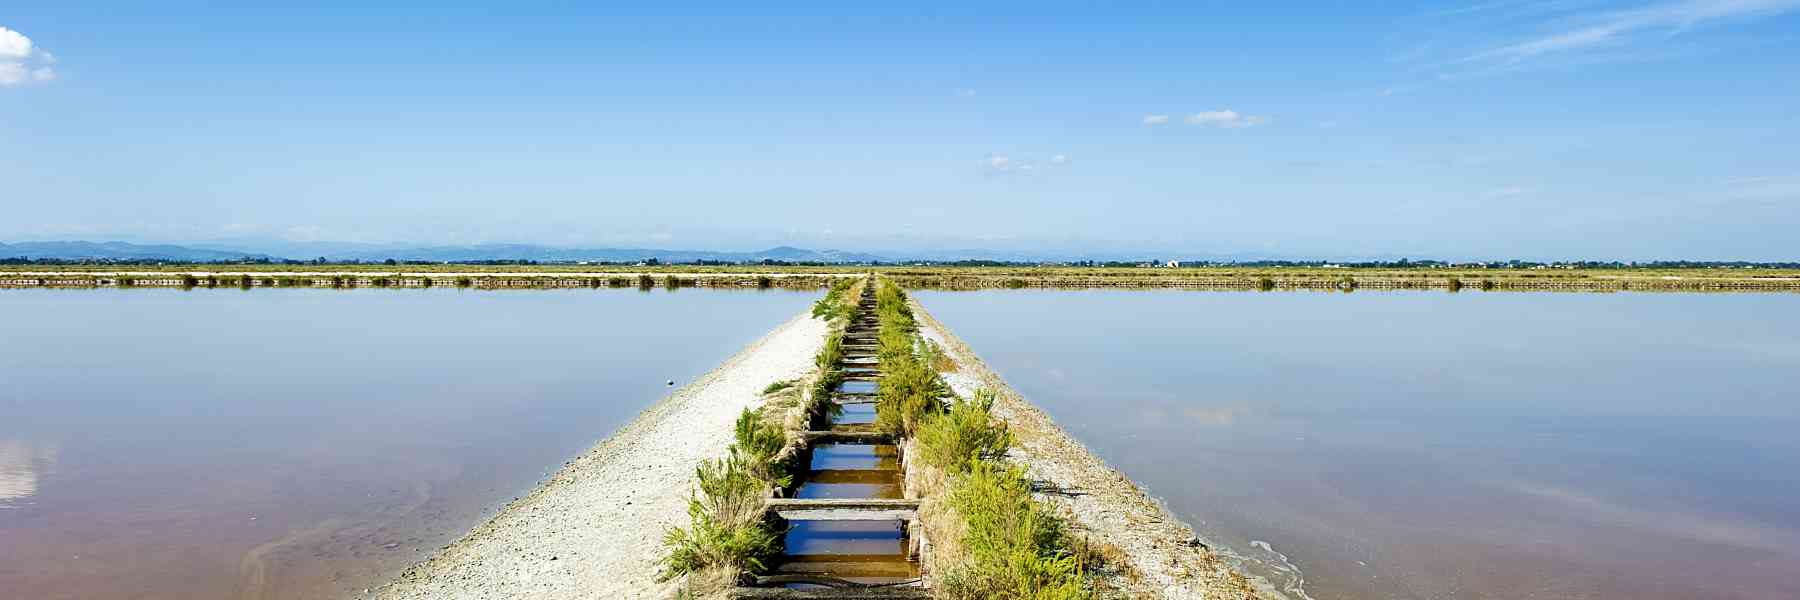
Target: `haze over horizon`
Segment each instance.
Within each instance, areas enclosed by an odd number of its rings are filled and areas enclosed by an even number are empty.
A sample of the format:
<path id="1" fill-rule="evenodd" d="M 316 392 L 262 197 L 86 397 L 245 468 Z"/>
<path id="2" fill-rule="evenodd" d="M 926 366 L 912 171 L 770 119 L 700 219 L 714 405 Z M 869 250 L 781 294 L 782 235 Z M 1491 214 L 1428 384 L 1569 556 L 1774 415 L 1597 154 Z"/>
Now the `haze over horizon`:
<path id="1" fill-rule="evenodd" d="M 457 245 L 492 243 L 746 251 L 781 246 L 861 252 L 902 252 L 946 248 L 1073 254 L 1131 250 L 1175 255 L 1404 256 L 1458 259 L 1795 260 L 1800 213 L 1800 0 L 1685 0 L 1634 2 L 1501 2 L 1338 7 L 1262 7 L 1237 5 L 828 7 L 514 5 L 505 14 L 473 5 L 324 3 L 285 7 L 102 3 L 10 5 L 0 19 L 0 242 L 74 240 L 191 244 L 337 242 Z"/>

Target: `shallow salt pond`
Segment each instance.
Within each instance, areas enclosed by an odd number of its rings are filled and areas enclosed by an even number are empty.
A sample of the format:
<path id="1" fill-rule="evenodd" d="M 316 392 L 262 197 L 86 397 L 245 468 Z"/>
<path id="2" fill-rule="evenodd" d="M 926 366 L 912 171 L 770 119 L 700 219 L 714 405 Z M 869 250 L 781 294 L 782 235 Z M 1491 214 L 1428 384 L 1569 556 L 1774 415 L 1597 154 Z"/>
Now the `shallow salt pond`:
<path id="1" fill-rule="evenodd" d="M 1162 498 L 1207 539 L 1296 596 L 1352 600 L 1466 598 L 1800 598 L 1800 341 L 1800 294 L 1307 293 L 1301 292 L 1029 291 L 915 292 L 917 298 L 1015 387 L 1108 462 Z"/>
<path id="2" fill-rule="evenodd" d="M 0 290 L 0 465 L 0 598 L 339 598 L 379 582 L 449 542 L 671 391 L 666 380 L 687 384 L 817 299 L 817 293 L 693 290 L 642 292 L 623 290 L 502 291 L 254 289 Z"/>

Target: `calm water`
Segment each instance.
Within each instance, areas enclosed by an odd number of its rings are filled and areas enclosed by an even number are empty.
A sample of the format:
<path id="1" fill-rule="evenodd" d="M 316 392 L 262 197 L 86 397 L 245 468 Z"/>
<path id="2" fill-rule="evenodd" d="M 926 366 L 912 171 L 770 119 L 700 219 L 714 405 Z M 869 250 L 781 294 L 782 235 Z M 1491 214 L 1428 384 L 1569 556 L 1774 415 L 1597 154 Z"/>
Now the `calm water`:
<path id="1" fill-rule="evenodd" d="M 669 392 L 666 381 L 689 382 L 806 306 L 817 294 L 770 292 L 584 290 L 495 292 L 443 290 L 143 290 L 0 290 L 0 598 L 327 598 L 361 590 L 447 543 Z"/>
<path id="2" fill-rule="evenodd" d="M 1237 553 L 1254 572 L 1319 599 L 1560 598 L 1800 598 L 1800 295 L 1083 292 L 998 291 L 973 293 L 919 292 L 919 299 L 1017 387 L 1108 461 L 1148 487 L 1212 541 Z"/>

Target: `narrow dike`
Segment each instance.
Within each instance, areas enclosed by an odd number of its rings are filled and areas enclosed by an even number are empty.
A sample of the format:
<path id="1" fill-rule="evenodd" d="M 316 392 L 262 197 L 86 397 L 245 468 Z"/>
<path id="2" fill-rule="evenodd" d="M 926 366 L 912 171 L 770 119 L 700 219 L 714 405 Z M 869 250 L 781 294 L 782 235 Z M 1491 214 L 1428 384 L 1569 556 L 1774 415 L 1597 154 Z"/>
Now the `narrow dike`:
<path id="1" fill-rule="evenodd" d="M 666 532 L 663 578 L 682 578 L 678 598 L 841 599 L 894 599 L 898 598 L 1078 600 L 1093 599 L 1101 581 L 1095 578 L 1119 553 L 1072 530 L 1057 510 L 1033 497 L 1039 488 L 1023 467 L 1007 459 L 1014 440 L 1007 422 L 996 414 L 994 390 L 974 389 L 960 396 L 942 376 L 958 368 L 937 343 L 924 337 L 907 295 L 890 280 L 874 276 L 836 286 L 813 308 L 813 316 L 830 324 L 807 378 L 771 382 L 756 409 L 742 411 L 727 455 L 700 463 L 690 507 L 691 525 Z"/>
<path id="2" fill-rule="evenodd" d="M 873 286 L 865 284 L 839 337 L 834 364 L 822 365 L 826 395 L 807 420 L 808 430 L 795 433 L 794 463 L 807 465 L 793 485 L 768 502 L 769 511 L 784 529 L 783 550 L 768 574 L 755 578 L 753 586 L 733 590 L 738 598 L 924 598 L 910 524 L 916 518 L 918 501 L 905 499 L 901 446 L 877 425 L 876 401 L 882 371 L 878 340 L 881 331 Z"/>

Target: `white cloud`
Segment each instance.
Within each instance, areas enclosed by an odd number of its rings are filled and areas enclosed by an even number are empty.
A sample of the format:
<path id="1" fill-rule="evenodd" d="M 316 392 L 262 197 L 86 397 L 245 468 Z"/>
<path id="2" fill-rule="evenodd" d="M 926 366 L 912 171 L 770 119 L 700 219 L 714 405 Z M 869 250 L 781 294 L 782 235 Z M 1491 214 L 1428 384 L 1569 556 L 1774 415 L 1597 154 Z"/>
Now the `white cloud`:
<path id="1" fill-rule="evenodd" d="M 1168 123 L 1171 118 L 1167 115 L 1146 115 L 1141 122 L 1145 125 L 1159 125 Z"/>
<path id="2" fill-rule="evenodd" d="M 0 86 L 7 86 L 16 85 L 25 81 L 28 75 L 27 71 L 23 64 L 10 62 L 0 62 Z"/>
<path id="3" fill-rule="evenodd" d="M 979 163 L 985 175 L 1009 175 L 1026 176 L 1061 168 L 1068 166 L 1073 161 L 1067 154 L 1055 154 L 1045 159 L 1040 160 L 1032 159 L 1018 159 L 1002 154 L 991 154 Z"/>
<path id="4" fill-rule="evenodd" d="M 1229 109 L 1214 111 L 1205 111 L 1188 116 L 1185 120 L 1189 125 L 1206 126 L 1213 126 L 1230 129 L 1251 127 L 1267 123 L 1269 118 L 1263 116 L 1245 115 Z"/>
<path id="5" fill-rule="evenodd" d="M 50 53 L 35 49 L 34 42 L 19 32 L 0 26 L 0 86 L 12 86 L 30 82 L 46 82 L 56 78 L 56 73 L 49 65 L 55 63 L 55 58 Z"/>
<path id="6" fill-rule="evenodd" d="M 0 59 L 7 59 L 22 60 L 32 55 L 33 42 L 22 34 L 0 25 Z"/>

